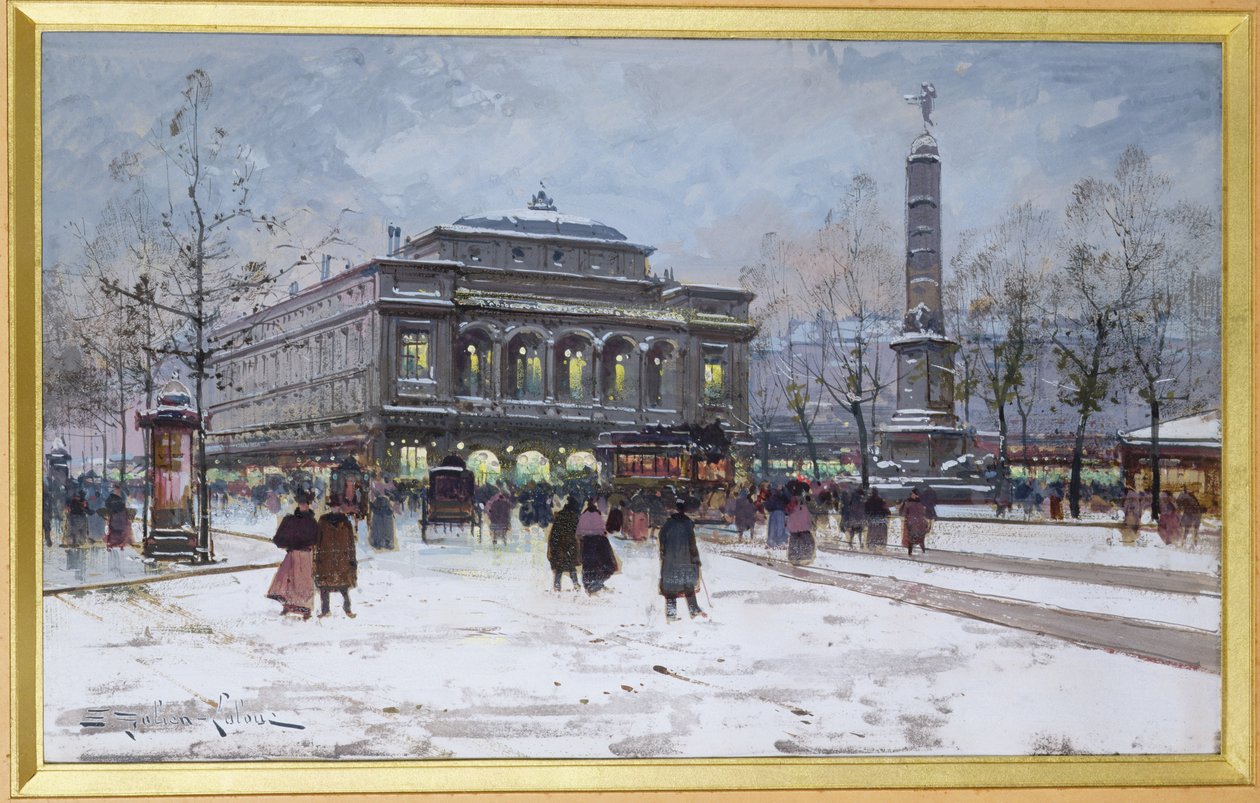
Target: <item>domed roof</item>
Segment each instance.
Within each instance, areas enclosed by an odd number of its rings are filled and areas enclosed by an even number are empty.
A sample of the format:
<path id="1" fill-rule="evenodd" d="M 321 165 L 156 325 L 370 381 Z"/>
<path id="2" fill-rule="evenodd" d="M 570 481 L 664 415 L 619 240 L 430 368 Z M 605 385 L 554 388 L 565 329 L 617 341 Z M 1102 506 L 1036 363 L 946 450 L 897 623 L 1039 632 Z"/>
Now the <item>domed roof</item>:
<path id="1" fill-rule="evenodd" d="M 624 234 L 612 227 L 592 219 L 560 213 L 553 209 L 520 209 L 476 214 L 459 218 L 454 225 L 482 229 L 539 234 L 554 234 L 569 237 L 623 241 L 627 239 Z"/>
<path id="2" fill-rule="evenodd" d="M 453 225 L 481 229 L 593 239 L 625 241 L 627 237 L 617 230 L 593 219 L 558 213 L 553 200 L 542 189 L 532 197 L 526 209 L 492 212 L 462 217 Z"/>

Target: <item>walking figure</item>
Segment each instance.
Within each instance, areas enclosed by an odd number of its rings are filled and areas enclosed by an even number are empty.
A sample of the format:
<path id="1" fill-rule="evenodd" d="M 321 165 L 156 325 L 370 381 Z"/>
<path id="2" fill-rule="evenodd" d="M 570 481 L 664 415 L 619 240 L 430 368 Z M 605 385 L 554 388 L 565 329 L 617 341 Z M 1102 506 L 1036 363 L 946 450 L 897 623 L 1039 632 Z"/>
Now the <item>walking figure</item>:
<path id="1" fill-rule="evenodd" d="M 666 622 L 677 622 L 677 597 L 682 594 L 686 599 L 691 618 L 708 616 L 699 607 L 696 597 L 696 591 L 700 581 L 700 569 L 701 563 L 695 539 L 694 524 L 685 512 L 686 502 L 681 501 L 676 504 L 676 512 L 663 524 L 659 536 L 659 546 L 661 565 L 660 590 L 666 601 Z"/>
<path id="2" fill-rule="evenodd" d="M 553 572 L 553 586 L 555 591 L 560 591 L 562 576 L 567 573 L 572 581 L 575 591 L 578 586 L 577 567 L 580 563 L 580 552 L 577 531 L 579 516 L 577 501 L 574 497 L 568 497 L 563 508 L 556 513 L 548 537 L 548 559 Z"/>
<path id="3" fill-rule="evenodd" d="M 318 520 L 317 540 L 313 550 L 314 582 L 319 592 L 321 605 L 320 618 L 330 616 L 330 592 L 339 591 L 343 599 L 343 609 L 347 617 L 352 618 L 356 616 L 352 611 L 349 590 L 357 585 L 357 564 L 355 527 L 350 517 L 358 510 L 358 502 L 352 498 L 335 499 L 336 507 Z"/>
<path id="4" fill-rule="evenodd" d="M 276 546 L 286 550 L 286 554 L 267 592 L 267 597 L 282 603 L 281 616 L 292 613 L 310 619 L 315 588 L 313 576 L 312 550 L 318 539 L 318 524 L 310 507 L 311 496 L 307 491 L 300 490 L 294 494 L 297 507 L 294 512 L 284 517 L 272 539 Z"/>

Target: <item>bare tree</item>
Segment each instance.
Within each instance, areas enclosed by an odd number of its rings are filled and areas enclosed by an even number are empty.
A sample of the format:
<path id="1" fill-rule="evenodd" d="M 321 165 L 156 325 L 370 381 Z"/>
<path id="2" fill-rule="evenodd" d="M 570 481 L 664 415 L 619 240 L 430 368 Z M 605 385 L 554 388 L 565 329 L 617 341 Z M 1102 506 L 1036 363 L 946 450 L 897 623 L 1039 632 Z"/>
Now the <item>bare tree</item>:
<path id="1" fill-rule="evenodd" d="M 887 244 L 893 240 L 892 227 L 882 218 L 878 205 L 878 187 L 873 178 L 861 173 L 851 180 L 837 208 L 830 213 L 818 234 L 813 249 L 803 255 L 798 271 L 804 296 L 818 315 L 821 358 L 812 366 L 815 370 L 813 379 L 820 391 L 852 417 L 857 430 L 862 488 L 869 487 L 870 465 L 870 440 L 875 402 L 896 377 L 883 362 L 882 342 L 894 330 L 901 307 L 902 268 Z"/>
<path id="2" fill-rule="evenodd" d="M 1043 296 L 1049 274 L 1054 235 L 1049 213 L 1025 203 L 1013 207 L 993 229 L 976 241 L 974 249 L 961 255 L 957 269 L 957 287 L 967 306 L 964 352 L 970 354 L 978 367 L 978 385 L 982 397 L 996 419 L 998 430 L 998 485 L 1008 482 L 1010 463 L 1008 406 L 1019 401 L 1019 391 L 1030 382 L 1028 372 L 1036 361 L 1043 345 L 1042 318 Z"/>
<path id="3" fill-rule="evenodd" d="M 261 261 L 240 259 L 236 252 L 242 230 L 274 234 L 283 228 L 282 220 L 252 211 L 249 199 L 254 168 L 247 149 L 229 147 L 227 130 L 208 121 L 214 87 L 208 73 L 197 68 L 187 75 L 181 102 L 163 129 L 154 131 L 150 140 L 167 173 L 166 200 L 160 223 L 176 258 L 157 276 L 157 297 L 147 297 L 115 282 L 107 286 L 115 294 L 158 308 L 182 323 L 167 354 L 177 357 L 190 370 L 194 403 L 201 422 L 196 431 L 196 479 L 198 527 L 198 560 L 208 563 L 212 558 L 207 474 L 205 396 L 208 368 L 217 350 L 241 345 L 235 342 L 210 343 L 209 334 L 231 314 L 262 308 L 278 277 Z M 125 152 L 110 166 L 115 175 L 142 175 L 140 155 Z"/>
<path id="4" fill-rule="evenodd" d="M 1133 145 L 1122 152 L 1111 179 L 1087 178 L 1076 183 L 1067 210 L 1067 235 L 1061 280 L 1056 287 L 1057 313 L 1052 341 L 1060 378 L 1058 398 L 1073 409 L 1077 416 L 1069 489 L 1070 513 L 1079 519 L 1084 442 L 1088 420 L 1108 398 L 1114 404 L 1113 386 L 1124 365 L 1121 331 L 1122 318 L 1134 311 L 1151 272 L 1165 256 L 1162 206 L 1169 187 L 1169 178 L 1154 171 L 1146 154 Z"/>
<path id="5" fill-rule="evenodd" d="M 763 234 L 758 261 L 740 268 L 741 287 L 755 294 L 755 301 L 750 310 L 750 322 L 758 328 L 758 336 L 750 346 L 750 389 L 749 421 L 742 423 L 758 438 L 762 472 L 769 473 L 771 446 L 776 423 L 780 417 L 788 415 L 783 388 L 784 353 L 779 334 L 787 331 L 794 308 L 793 294 L 790 285 L 795 277 L 791 264 L 794 247 L 780 238 L 774 231 Z"/>
<path id="6" fill-rule="evenodd" d="M 1194 382 L 1192 368 L 1197 358 L 1191 343 L 1184 335 L 1193 325 L 1193 308 L 1183 297 L 1185 277 L 1214 254 L 1219 235 L 1215 218 L 1206 208 L 1184 202 L 1162 212 L 1162 258 L 1154 261 L 1143 277 L 1140 297 L 1131 313 L 1120 318 L 1120 329 L 1138 394 L 1148 407 L 1151 433 L 1149 459 L 1152 471 L 1151 520 L 1159 520 L 1161 477 L 1160 425 L 1167 413 L 1201 407 L 1206 396 L 1200 383 Z"/>

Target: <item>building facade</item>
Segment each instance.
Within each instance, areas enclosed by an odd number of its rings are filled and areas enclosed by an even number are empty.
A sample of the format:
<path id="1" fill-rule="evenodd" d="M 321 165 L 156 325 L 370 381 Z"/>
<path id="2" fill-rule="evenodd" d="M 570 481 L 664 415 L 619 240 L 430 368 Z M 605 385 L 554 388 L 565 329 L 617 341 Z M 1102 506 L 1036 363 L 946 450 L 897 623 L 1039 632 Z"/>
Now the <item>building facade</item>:
<path id="1" fill-rule="evenodd" d="M 527 209 L 467 217 L 400 241 L 391 237 L 389 255 L 343 272 L 215 333 L 223 348 L 215 364 L 217 383 L 211 407 L 212 458 L 220 467 L 321 465 L 350 456 L 389 475 L 417 475 L 450 452 L 492 460 L 507 474 L 523 455 L 553 467 L 589 463 L 600 433 L 664 426 L 746 421 L 750 293 L 730 288 L 684 284 L 652 274 L 647 260 L 654 248 L 629 242 L 620 232 L 596 221 L 559 213 L 541 192 Z"/>

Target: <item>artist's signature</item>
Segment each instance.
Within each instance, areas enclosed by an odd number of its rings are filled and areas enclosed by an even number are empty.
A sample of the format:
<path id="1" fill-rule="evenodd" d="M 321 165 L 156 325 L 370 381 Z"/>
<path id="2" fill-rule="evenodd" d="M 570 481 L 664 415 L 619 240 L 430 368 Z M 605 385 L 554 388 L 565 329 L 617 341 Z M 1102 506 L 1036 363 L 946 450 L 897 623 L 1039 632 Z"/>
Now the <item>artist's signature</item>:
<path id="1" fill-rule="evenodd" d="M 194 716 L 179 712 L 158 699 L 141 711 L 120 710 L 110 707 L 87 708 L 79 723 L 83 729 L 121 730 L 134 741 L 137 733 L 162 729 L 196 727 L 206 724 L 212 725 L 220 737 L 227 737 L 230 732 L 237 732 L 241 726 L 260 727 L 275 727 L 283 729 L 304 730 L 305 725 L 281 720 L 274 712 L 269 715 L 244 709 L 240 700 L 232 700 L 230 694 L 224 692 L 219 695 L 213 716 Z"/>

